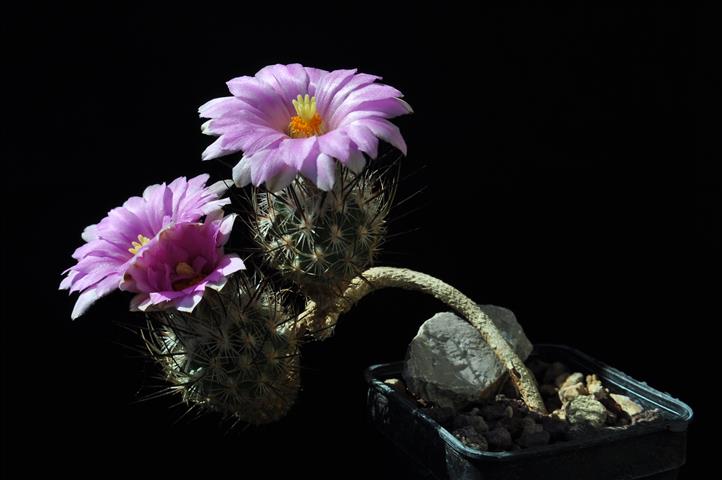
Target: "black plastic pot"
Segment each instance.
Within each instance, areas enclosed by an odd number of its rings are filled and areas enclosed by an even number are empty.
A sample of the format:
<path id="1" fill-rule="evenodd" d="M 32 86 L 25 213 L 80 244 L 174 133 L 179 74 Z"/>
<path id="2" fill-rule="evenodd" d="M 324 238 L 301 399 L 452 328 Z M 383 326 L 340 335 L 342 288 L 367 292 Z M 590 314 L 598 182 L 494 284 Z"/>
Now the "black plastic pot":
<path id="1" fill-rule="evenodd" d="M 369 418 L 376 427 L 417 465 L 417 473 L 433 478 L 446 479 L 502 480 L 585 479 L 615 480 L 648 479 L 676 479 L 680 467 L 685 463 L 686 449 L 686 430 L 693 413 L 688 405 L 586 355 L 569 347 L 556 345 L 536 345 L 534 355 L 545 360 L 561 361 L 574 371 L 596 374 L 611 391 L 629 396 L 646 408 L 658 408 L 662 413 L 663 421 L 636 425 L 632 428 L 610 432 L 584 440 L 573 440 L 512 452 L 484 452 L 467 447 L 448 431 L 428 416 L 414 403 L 383 382 L 387 378 L 400 378 L 402 362 L 370 366 L 365 373 L 369 388 L 368 400 Z"/>

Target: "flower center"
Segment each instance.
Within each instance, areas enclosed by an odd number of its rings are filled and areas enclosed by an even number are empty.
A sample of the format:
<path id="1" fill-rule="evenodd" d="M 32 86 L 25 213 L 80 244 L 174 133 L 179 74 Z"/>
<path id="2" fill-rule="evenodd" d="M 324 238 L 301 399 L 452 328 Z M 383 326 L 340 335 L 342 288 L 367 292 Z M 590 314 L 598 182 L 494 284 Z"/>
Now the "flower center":
<path id="1" fill-rule="evenodd" d="M 134 255 L 138 252 L 141 247 L 147 244 L 150 240 L 149 238 L 141 234 L 140 233 L 137 237 L 138 241 L 133 241 L 132 243 L 132 247 L 127 250 Z"/>
<path id="2" fill-rule="evenodd" d="M 297 115 L 291 118 L 288 128 L 289 135 L 293 138 L 305 138 L 322 134 L 323 130 L 322 120 L 316 109 L 316 98 L 307 94 L 304 96 L 298 95 L 296 99 L 292 100 L 293 105 Z"/>
<path id="3" fill-rule="evenodd" d="M 185 262 L 179 262 L 175 267 L 175 272 L 180 278 L 172 282 L 172 286 L 173 290 L 178 291 L 183 290 L 202 281 L 206 277 L 202 273 L 196 272 L 192 266 Z"/>

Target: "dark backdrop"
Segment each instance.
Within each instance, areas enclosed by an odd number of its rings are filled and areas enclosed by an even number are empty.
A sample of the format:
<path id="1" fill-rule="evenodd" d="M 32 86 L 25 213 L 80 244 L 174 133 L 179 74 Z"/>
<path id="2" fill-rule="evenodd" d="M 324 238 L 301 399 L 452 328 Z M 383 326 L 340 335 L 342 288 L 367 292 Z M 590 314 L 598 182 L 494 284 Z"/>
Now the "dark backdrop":
<path id="1" fill-rule="evenodd" d="M 515 311 L 532 341 L 569 344 L 690 403 L 698 414 L 691 428 L 688 479 L 706 457 L 704 434 L 714 420 L 707 394 L 714 318 L 704 309 L 720 291 L 704 275 L 716 271 L 711 253 L 718 240 L 718 180 L 705 160 L 708 137 L 719 133 L 695 124 L 708 106 L 705 71 L 710 49 L 694 48 L 710 31 L 691 12 L 665 9 L 645 10 L 493 10 L 357 5 L 344 11 L 299 5 L 259 7 L 237 2 L 232 9 L 197 3 L 192 7 L 52 8 L 32 6 L 3 16 L 6 97 L 2 146 L 4 210 L 2 259 L 3 467 L 15 478 L 62 472 L 82 479 L 120 475 L 212 476 L 253 472 L 279 478 L 295 473 L 329 479 L 355 475 L 404 478 L 405 474 L 365 420 L 363 369 L 371 364 L 401 359 L 419 324 L 444 306 L 415 292 L 384 291 L 367 298 L 342 321 L 334 339 L 304 348 L 304 390 L 289 417 L 274 425 L 227 433 L 213 417 L 188 422 L 169 399 L 140 402 L 154 370 L 133 352 L 140 339 L 117 324 L 142 325 L 143 317 L 126 312 L 128 296 L 112 294 L 74 323 L 69 317 L 75 298 L 57 291 L 61 271 L 69 266 L 83 228 L 150 184 L 209 171 L 217 180 L 230 172 L 217 162 L 200 162 L 200 153 L 212 139 L 200 134 L 196 108 L 206 100 L 226 94 L 224 82 L 234 76 L 251 75 L 265 64 L 297 62 L 327 69 L 357 67 L 402 90 L 417 113 L 398 120 L 409 146 L 400 197 L 427 188 L 392 215 L 392 240 L 382 263 L 419 269 L 453 284 L 479 302 L 503 305 Z"/>

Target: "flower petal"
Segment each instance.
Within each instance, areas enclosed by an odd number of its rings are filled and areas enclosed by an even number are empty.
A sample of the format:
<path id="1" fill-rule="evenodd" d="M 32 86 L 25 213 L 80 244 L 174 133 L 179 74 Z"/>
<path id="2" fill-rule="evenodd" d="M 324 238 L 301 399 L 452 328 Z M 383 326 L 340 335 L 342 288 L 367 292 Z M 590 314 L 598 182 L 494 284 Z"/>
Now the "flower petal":
<path id="1" fill-rule="evenodd" d="M 223 137 L 219 137 L 212 143 L 202 152 L 201 157 L 203 161 L 214 159 L 234 152 L 225 151 L 222 147 Z"/>
<path id="2" fill-rule="evenodd" d="M 319 147 L 322 152 L 337 159 L 347 160 L 353 148 L 352 140 L 341 130 L 335 130 L 319 137 L 318 138 Z"/>
<path id="3" fill-rule="evenodd" d="M 81 316 L 99 297 L 97 294 L 95 289 L 89 289 L 84 292 L 80 294 L 74 306 L 73 310 L 71 314 L 71 319 L 74 320 Z"/>
<path id="4" fill-rule="evenodd" d="M 229 113 L 243 109 L 244 103 L 240 100 L 232 96 L 227 97 L 221 97 L 209 101 L 200 106 L 198 110 L 200 118 L 217 118 Z"/>
<path id="5" fill-rule="evenodd" d="M 288 165 L 292 166 L 297 170 L 302 170 L 304 166 L 317 144 L 317 137 L 313 136 L 312 137 L 295 139 L 288 139 L 280 144 L 279 149 L 284 154 L 284 159 Z"/>
<path id="6" fill-rule="evenodd" d="M 234 254 L 227 254 L 222 260 L 219 264 L 219 268 L 218 271 L 226 277 L 238 271 L 246 269 L 245 265 L 241 258 Z"/>
<path id="7" fill-rule="evenodd" d="M 97 239 L 97 225 L 93 224 L 86 227 L 82 233 L 81 236 L 82 239 L 87 242 L 90 242 Z"/>
<path id="8" fill-rule="evenodd" d="M 216 246 L 220 247 L 226 244 L 230 236 L 235 221 L 237 217 L 237 214 L 229 214 L 223 219 L 218 228 L 218 235 L 216 241 Z"/>
<path id="9" fill-rule="evenodd" d="M 352 111 L 362 109 L 358 108 L 365 103 L 391 99 L 402 96 L 401 92 L 394 88 L 383 84 L 371 84 L 363 87 L 350 93 L 344 101 L 333 113 L 327 122 L 331 125 L 337 125 L 342 118 Z"/>
<path id="10" fill-rule="evenodd" d="M 129 308 L 132 311 L 146 311 L 152 304 L 149 294 L 145 293 L 137 293 L 131 300 Z"/>
<path id="11" fill-rule="evenodd" d="M 266 148 L 287 138 L 287 134 L 265 127 L 245 128 L 247 129 L 233 131 L 223 135 L 205 149 L 202 155 L 202 160 L 209 160 L 237 152 L 242 151 L 249 155 Z"/>
<path id="12" fill-rule="evenodd" d="M 331 72 L 322 78 L 319 83 L 315 92 L 317 108 L 321 117 L 325 117 L 327 110 L 329 104 L 336 94 L 353 76 L 356 72 L 356 68 L 349 70 L 336 70 Z"/>
<path id="13" fill-rule="evenodd" d="M 358 149 L 368 154 L 370 158 L 374 159 L 377 155 L 378 139 L 368 127 L 360 123 L 357 123 L 346 126 L 344 129 L 351 140 L 357 145 Z"/>
<path id="14" fill-rule="evenodd" d="M 362 103 L 342 117 L 337 117 L 337 123 L 334 124 L 334 128 L 339 128 L 358 120 L 371 117 L 390 118 L 414 112 L 404 100 L 397 98 L 390 98 L 388 99 L 366 102 Z"/>
<path id="15" fill-rule="evenodd" d="M 234 166 L 232 170 L 232 174 L 233 182 L 240 188 L 244 187 L 250 183 L 251 183 L 251 163 L 247 156 L 243 156 L 239 162 Z"/>
<path id="16" fill-rule="evenodd" d="M 319 83 L 324 76 L 328 75 L 328 71 L 316 68 L 310 67 L 304 67 L 309 78 L 308 93 L 311 97 L 316 95 L 317 87 Z"/>
<path id="17" fill-rule="evenodd" d="M 299 95 L 303 95 L 308 94 L 309 77 L 303 66 L 299 64 L 295 64 L 285 65 L 277 64 L 263 67 L 255 76 L 275 90 L 282 98 L 288 102 L 289 111 L 289 115 L 293 114 L 290 108 L 292 106 L 291 101 Z"/>
<path id="18" fill-rule="evenodd" d="M 118 287 L 118 277 L 108 277 L 91 288 L 80 294 L 71 313 L 71 319 L 75 320 L 84 313 L 96 301 L 100 298 L 106 295 Z"/>
<path id="19" fill-rule="evenodd" d="M 349 156 L 347 160 L 343 163 L 351 170 L 355 173 L 361 173 L 366 165 L 366 159 L 362 152 L 357 149 L 354 149 Z"/>
<path id="20" fill-rule="evenodd" d="M 383 119 L 367 119 L 358 122 L 371 129 L 371 132 L 379 138 L 389 143 L 398 149 L 405 155 L 407 155 L 407 146 L 402 136 L 398 127 L 387 120 Z"/>
<path id="21" fill-rule="evenodd" d="M 248 158 L 251 168 L 251 181 L 255 186 L 259 186 L 265 183 L 267 190 L 274 192 L 287 187 L 297 174 L 297 170 L 284 161 L 284 155 L 279 148 L 271 148 L 256 153 Z"/>
<path id="22" fill-rule="evenodd" d="M 174 301 L 175 308 L 179 311 L 189 313 L 193 311 L 198 304 L 199 304 L 203 297 L 203 293 L 194 293 L 194 294 L 182 297 L 175 300 Z"/>
<path id="23" fill-rule="evenodd" d="M 293 169 L 288 167 L 281 169 L 272 177 L 268 178 L 265 183 L 267 190 L 271 192 L 277 192 L 287 187 L 297 176 L 298 172 Z"/>
<path id="24" fill-rule="evenodd" d="M 344 84 L 333 96 L 324 113 L 326 119 L 330 118 L 335 112 L 345 101 L 348 95 L 355 90 L 372 83 L 382 77 L 360 73 L 355 75 Z"/>
<path id="25" fill-rule="evenodd" d="M 253 106 L 257 109 L 267 114 L 270 126 L 279 131 L 283 130 L 287 125 L 291 115 L 291 105 L 290 100 L 283 98 L 271 87 L 257 78 L 244 76 L 233 79 L 227 82 L 227 86 L 233 95 Z"/>
<path id="26" fill-rule="evenodd" d="M 59 290 L 65 290 L 71 288 L 74 278 L 80 273 L 76 270 L 72 270 L 72 266 L 71 268 L 62 273 L 67 275 L 61 282 L 59 286 Z"/>
<path id="27" fill-rule="evenodd" d="M 317 176 L 315 183 L 318 188 L 325 191 L 329 191 L 333 188 L 335 181 L 335 162 L 332 157 L 324 153 L 320 153 L 316 159 L 317 169 Z"/>
<path id="28" fill-rule="evenodd" d="M 207 191 L 212 194 L 219 197 L 227 193 L 232 186 L 234 182 L 230 179 L 225 179 L 216 182 L 207 187 Z"/>

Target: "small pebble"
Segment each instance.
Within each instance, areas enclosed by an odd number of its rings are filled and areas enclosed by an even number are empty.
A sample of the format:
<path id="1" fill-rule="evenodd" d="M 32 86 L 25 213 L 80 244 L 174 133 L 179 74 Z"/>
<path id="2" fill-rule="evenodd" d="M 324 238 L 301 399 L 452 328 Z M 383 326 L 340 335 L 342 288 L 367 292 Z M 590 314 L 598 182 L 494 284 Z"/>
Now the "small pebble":
<path id="1" fill-rule="evenodd" d="M 650 422 L 658 420 L 661 416 L 661 412 L 657 409 L 650 410 L 645 410 L 637 414 L 632 417 L 632 424 L 634 425 L 639 423 Z"/>
<path id="2" fill-rule="evenodd" d="M 490 448 L 494 450 L 505 450 L 509 449 L 512 445 L 512 437 L 508 429 L 501 427 L 497 427 L 489 431 L 484 435 L 487 441 Z"/>
<path id="3" fill-rule="evenodd" d="M 601 400 L 607 397 L 608 391 L 604 387 L 602 383 L 596 375 L 587 375 L 586 380 L 586 386 L 589 394 L 594 396 L 597 400 Z"/>
<path id="4" fill-rule="evenodd" d="M 495 420 L 506 417 L 510 419 L 513 415 L 513 411 L 511 407 L 504 404 L 497 403 L 486 405 L 481 408 L 481 413 L 485 419 L 490 420 Z"/>
<path id="5" fill-rule="evenodd" d="M 636 402 L 627 396 L 610 393 L 596 374 L 586 375 L 580 372 L 572 372 L 561 362 L 548 363 L 535 359 L 529 366 L 539 381 L 539 389 L 550 415 L 542 415 L 528 409 L 512 388 L 508 388 L 486 403 L 460 414 L 449 408 L 432 407 L 422 409 L 427 415 L 449 429 L 463 443 L 471 448 L 482 451 L 513 451 L 545 445 L 554 442 L 591 438 L 622 427 L 659 419 L 660 413 L 656 410 L 645 410 Z M 402 380 L 390 379 L 386 383 L 399 392 L 409 395 Z"/>
<path id="6" fill-rule="evenodd" d="M 564 384 L 564 383 L 570 375 L 569 373 L 563 373 L 555 378 L 554 381 L 554 386 L 559 387 Z"/>
<path id="7" fill-rule="evenodd" d="M 584 384 L 584 378 L 583 374 L 579 372 L 576 372 L 569 375 L 560 385 L 560 389 L 566 388 L 566 387 L 578 384 Z"/>
<path id="8" fill-rule="evenodd" d="M 470 448 L 476 449 L 482 451 L 488 451 L 488 443 L 484 436 L 480 435 L 472 426 L 466 426 L 461 428 L 457 429 L 452 432 L 460 441 Z"/>
<path id="9" fill-rule="evenodd" d="M 431 407 L 422 409 L 423 412 L 435 421 L 441 425 L 445 425 L 450 424 L 455 414 L 455 410 L 450 407 Z"/>
<path id="10" fill-rule="evenodd" d="M 562 404 L 566 404 L 581 395 L 588 395 L 588 392 L 585 386 L 581 383 L 567 384 L 565 383 L 559 390 L 558 395 L 560 400 Z"/>
<path id="11" fill-rule="evenodd" d="M 394 389 L 395 390 L 404 393 L 406 392 L 406 387 L 403 381 L 397 378 L 391 378 L 384 381 L 384 383 L 388 385 Z"/>
<path id="12" fill-rule="evenodd" d="M 497 425 L 505 428 L 509 431 L 513 438 L 517 438 L 521 433 L 524 427 L 524 418 L 517 416 L 515 417 L 502 419 Z"/>
<path id="13" fill-rule="evenodd" d="M 541 422 L 544 430 L 549 432 L 552 441 L 560 441 L 566 439 L 569 428 L 569 426 L 566 422 L 553 417 L 544 417 Z"/>
<path id="14" fill-rule="evenodd" d="M 623 395 L 615 394 L 611 394 L 612 399 L 616 402 L 625 413 L 631 417 L 638 414 L 642 412 L 642 407 L 637 403 L 627 396 Z"/>
<path id="15" fill-rule="evenodd" d="M 470 426 L 474 428 L 478 433 L 483 433 L 489 430 L 488 426 L 485 421 L 483 417 L 476 415 L 459 415 L 454 418 L 453 423 L 453 427 L 458 429 L 463 427 Z"/>
<path id="16" fill-rule="evenodd" d="M 587 423 L 594 427 L 599 428 L 605 424 L 607 416 L 607 411 L 604 406 L 592 396 L 588 395 L 580 395 L 567 404 L 566 409 L 566 417 L 569 423 L 574 424 L 583 423 Z"/>
<path id="17" fill-rule="evenodd" d="M 524 417 L 521 422 L 521 436 L 522 436 L 538 432 L 542 429 L 541 425 L 538 425 L 533 419 L 529 417 Z"/>

